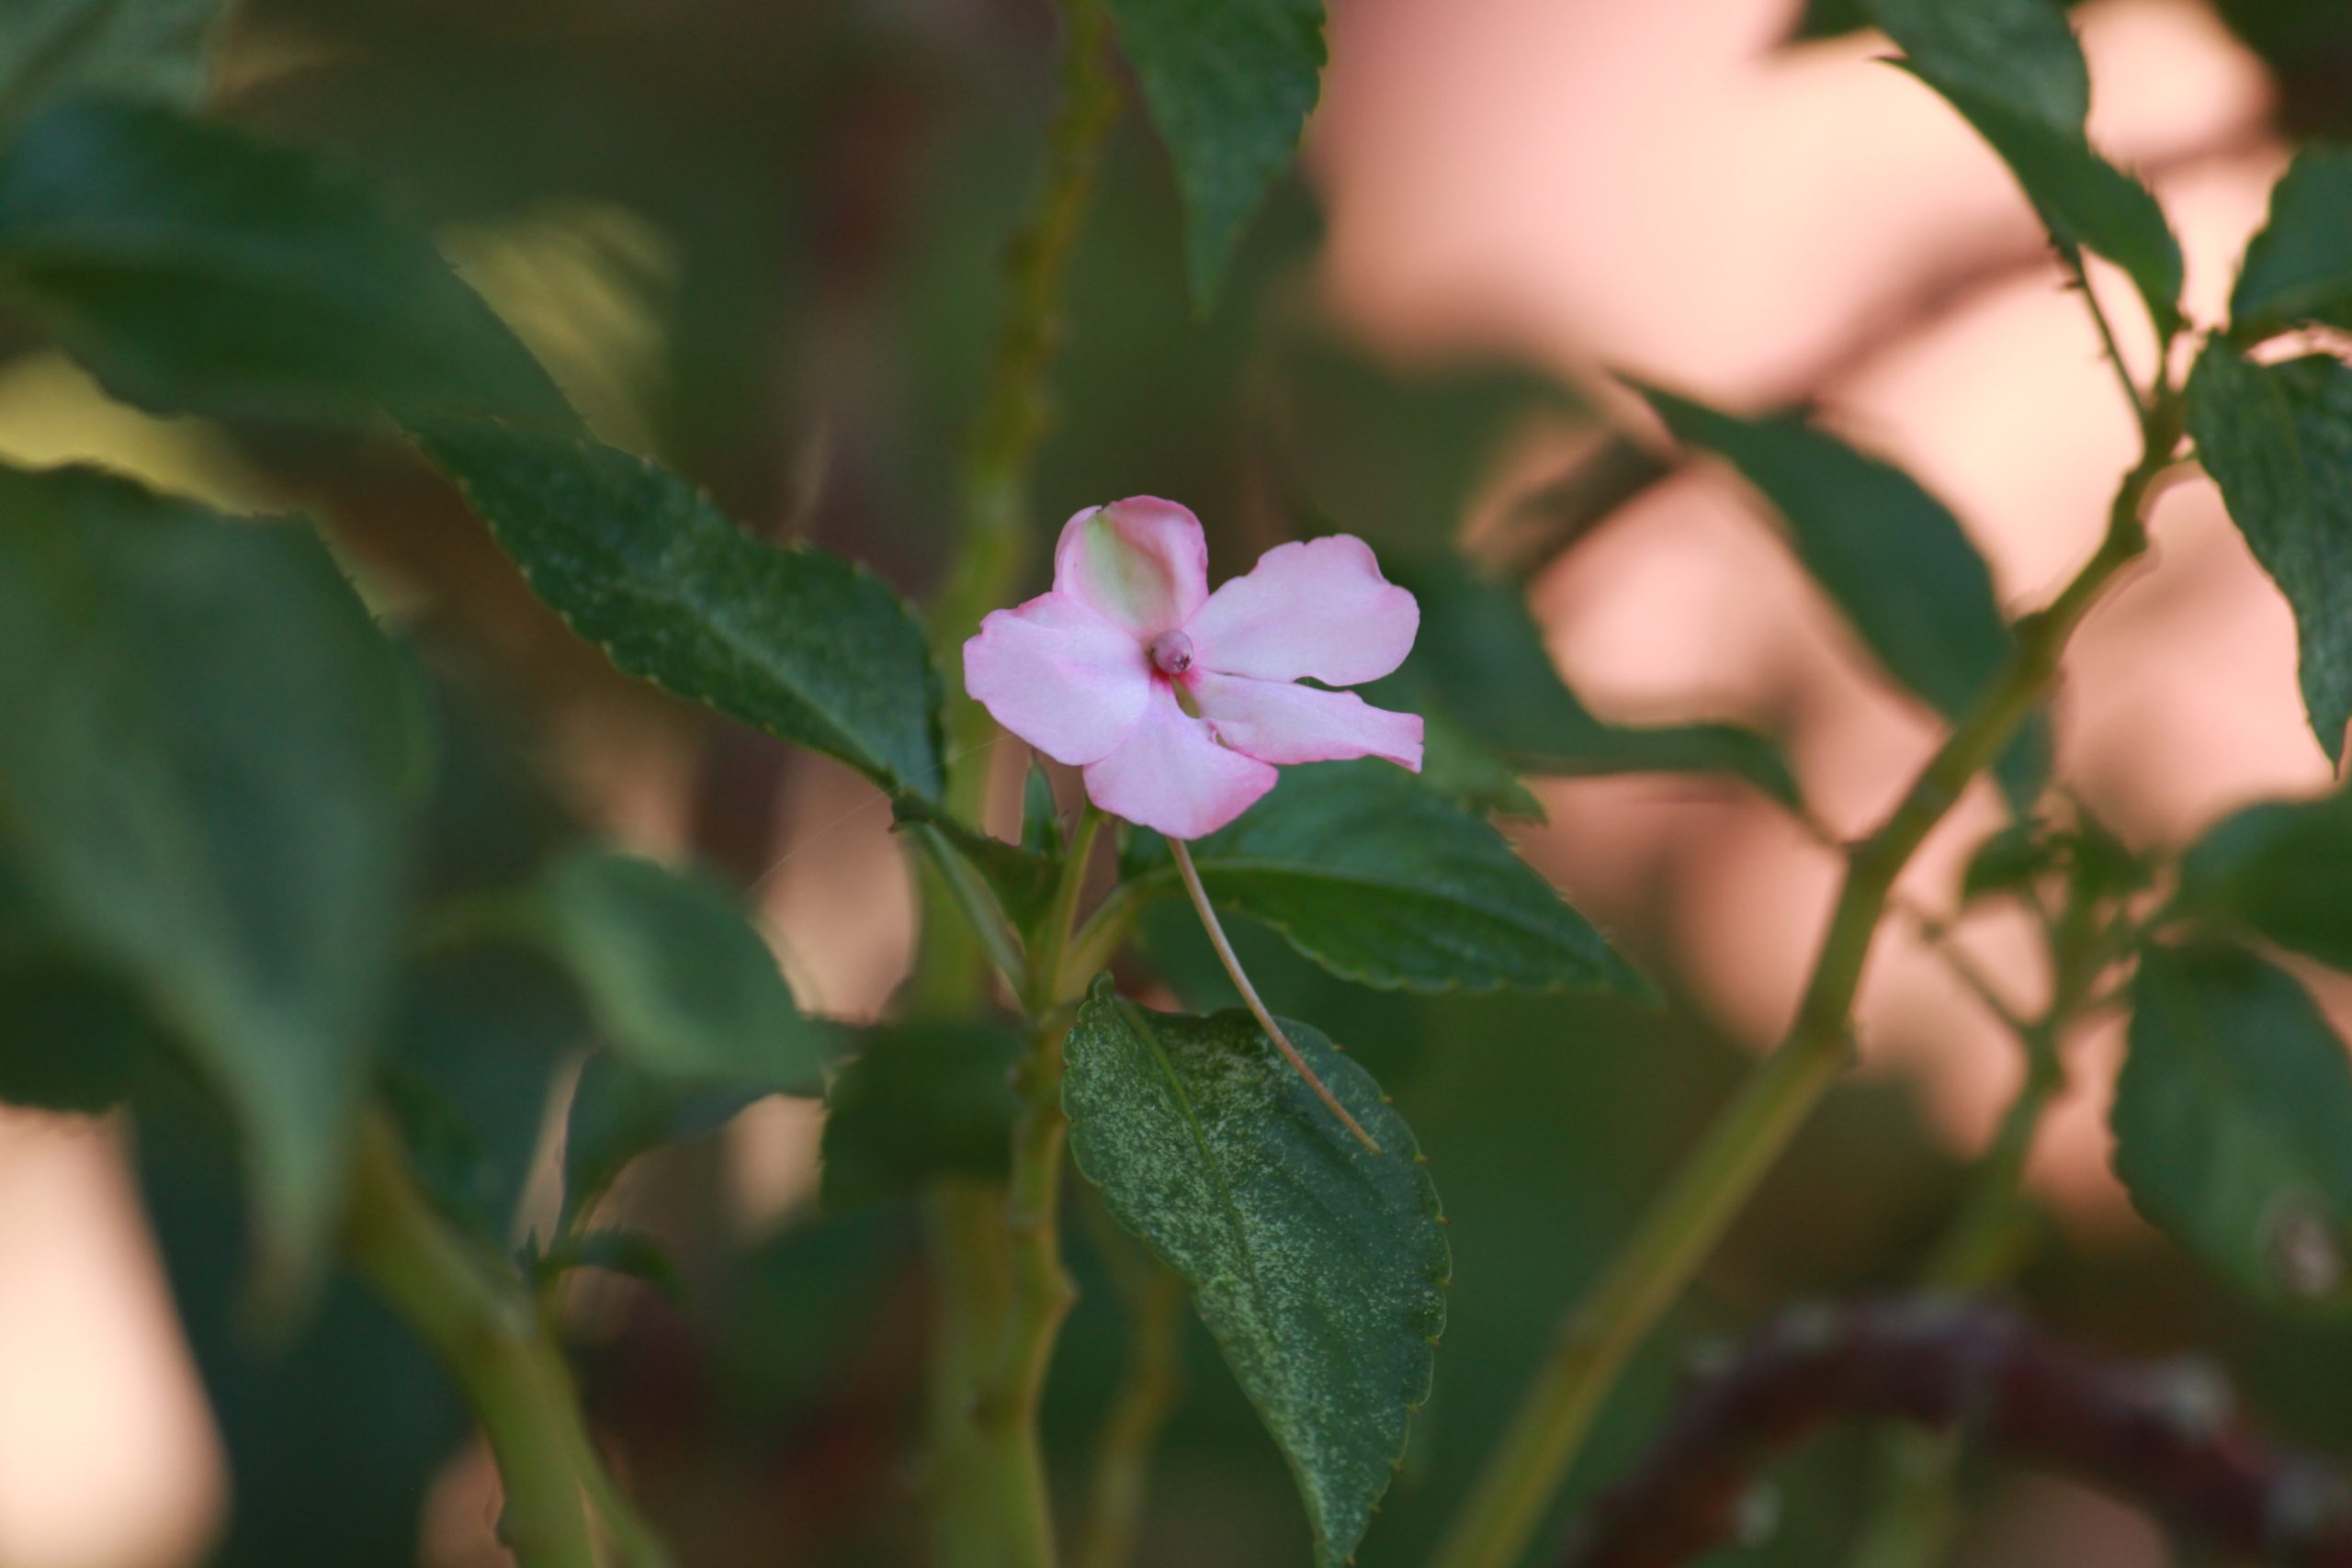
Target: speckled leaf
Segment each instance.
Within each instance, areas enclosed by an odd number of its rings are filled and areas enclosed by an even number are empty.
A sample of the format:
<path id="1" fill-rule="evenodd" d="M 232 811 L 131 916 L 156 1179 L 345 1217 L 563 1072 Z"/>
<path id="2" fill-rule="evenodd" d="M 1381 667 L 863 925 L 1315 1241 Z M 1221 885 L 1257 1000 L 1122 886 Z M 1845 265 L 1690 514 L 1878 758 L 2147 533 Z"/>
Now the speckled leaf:
<path id="1" fill-rule="evenodd" d="M 865 569 L 818 548 L 778 548 L 753 539 L 679 479 L 650 462 L 594 442 L 479 421 L 448 421 L 420 432 L 420 445 L 454 478 L 541 597 L 625 671 L 786 739 L 834 755 L 888 789 L 934 796 L 940 785 L 939 687 L 922 630 L 892 589 Z"/>
<path id="2" fill-rule="evenodd" d="M 888 1199 L 912 1196 L 944 1177 L 1002 1179 L 1007 1170 L 1012 1131 L 1019 1105 L 1010 1077 L 1022 1043 L 1018 1032 L 997 1021 L 914 1021 L 866 1032 L 858 1050 L 827 1088 L 828 1112 L 821 1141 L 821 1200 L 828 1212 L 840 1213 Z"/>
<path id="3" fill-rule="evenodd" d="M 2216 339 L 2201 353 L 2188 385 L 2189 425 L 2200 460 L 2221 488 L 2231 516 L 2257 560 L 2290 601 L 2298 627 L 2301 688 L 2311 726 L 2330 761 L 2340 761 L 2347 720 L 2352 720 L 2352 367 L 2318 355 L 2271 366 L 2256 366 Z"/>
<path id="4" fill-rule="evenodd" d="M 774 954 L 730 891 L 707 876 L 616 853 L 582 850 L 550 866 L 528 908 L 529 929 L 567 968 L 580 987 L 597 1036 L 618 1055 L 654 1077 L 682 1082 L 812 1087 L 821 1077 L 830 1027 L 799 1012 Z"/>
<path id="5" fill-rule="evenodd" d="M 2182 858 L 2179 899 L 2185 909 L 2207 920 L 2224 922 L 2339 968 L 2352 970 L 2352 795 L 2339 793 L 2314 800 L 2261 802 L 2232 815 L 2210 829 Z"/>
<path id="6" fill-rule="evenodd" d="M 0 153 L 0 296 L 23 303 L 118 394 L 156 412 L 254 417 L 315 425 L 466 411 L 567 427 L 574 417 L 537 360 L 421 235 L 390 220 L 357 183 L 305 152 L 267 143 L 221 121 L 194 119 L 160 107 L 68 99 L 37 117 Z"/>
<path id="7" fill-rule="evenodd" d="M 2128 1053 L 2112 1109 L 2116 1168 L 2143 1216 L 2258 1295 L 2271 1300 L 2341 1298 L 2352 1227 L 2352 1068 L 2346 1047 L 2294 978 L 2241 951 L 2158 949 L 2143 955 Z"/>
<path id="8" fill-rule="evenodd" d="M 2303 147 L 2272 192 L 2267 223 L 2250 242 L 2231 300 L 2233 337 L 2252 342 L 2300 323 L 2317 322 L 2352 331 L 2352 149 L 2325 146 Z"/>
<path id="9" fill-rule="evenodd" d="M 1067 1040 L 1064 1092 L 1074 1159 L 1119 1222 L 1190 1283 L 1197 1309 L 1294 1472 L 1315 1533 L 1317 1563 L 1333 1568 L 1351 1558 L 1400 1457 L 1410 1414 L 1427 1396 L 1451 1268 L 1436 1195 L 1408 1129 L 1370 1076 L 1312 1028 L 1283 1021 L 1294 1044 L 1385 1152 L 1364 1150 L 1285 1063 L 1245 1011 L 1201 1018 L 1149 1012 L 1116 997 L 1106 976 L 1097 981 Z"/>
<path id="10" fill-rule="evenodd" d="M 1416 990 L 1577 989 L 1648 999 L 1649 984 L 1485 821 L 1385 762 L 1367 761 L 1287 768 L 1274 790 L 1232 825 L 1191 845 L 1204 886 L 1217 908 L 1273 926 L 1299 950 L 1336 974 L 1376 987 Z M 1137 829 L 1123 863 L 1138 894 L 1182 893 L 1163 840 Z"/>
<path id="11" fill-rule="evenodd" d="M 11 0 L 0 8 L 0 129 L 51 99 L 75 91 L 96 91 L 196 107 L 205 96 L 210 64 L 210 43 L 225 0 Z"/>
<path id="12" fill-rule="evenodd" d="M 1189 273 L 1195 299 L 1204 309 L 1214 299 L 1241 232 L 1275 179 L 1289 166 L 1317 96 L 1325 59 L 1323 0 L 1108 0 L 1123 47 L 1136 71 L 1150 115 L 1170 153 L 1186 209 Z"/>
<path id="13" fill-rule="evenodd" d="M 1643 727 L 1612 725 L 1595 716 L 1562 679 L 1521 591 L 1478 576 L 1456 555 L 1390 555 L 1383 563 L 1391 579 L 1413 592 L 1421 612 L 1420 629 L 1411 654 L 1398 673 L 1363 691 L 1368 702 L 1436 717 L 1530 773 L 1561 776 L 1645 772 L 1717 773 L 1744 779 L 1778 802 L 1793 802 L 1797 786 L 1770 739 L 1733 725 L 1707 723 Z"/>
<path id="14" fill-rule="evenodd" d="M 2008 658 L 2014 644 L 2001 615 L 1989 570 L 1951 511 L 1910 476 L 1886 462 L 1861 453 L 1829 433 L 1792 416 L 1736 417 L 1655 390 L 1648 397 L 1679 439 L 1725 459 L 1781 515 L 1800 561 L 1891 674 L 1949 717 L 1963 714 Z"/>
<path id="15" fill-rule="evenodd" d="M 261 1229 L 266 1285 L 290 1284 L 337 1213 L 345 1132 L 386 1014 L 399 943 L 409 817 L 421 775 L 413 695 L 390 647 L 316 536 L 302 526 L 234 523 L 90 468 L 0 469 L 0 820 L 15 865 L 83 961 L 134 988 L 148 1013 L 200 1067 L 235 1119 Z"/>

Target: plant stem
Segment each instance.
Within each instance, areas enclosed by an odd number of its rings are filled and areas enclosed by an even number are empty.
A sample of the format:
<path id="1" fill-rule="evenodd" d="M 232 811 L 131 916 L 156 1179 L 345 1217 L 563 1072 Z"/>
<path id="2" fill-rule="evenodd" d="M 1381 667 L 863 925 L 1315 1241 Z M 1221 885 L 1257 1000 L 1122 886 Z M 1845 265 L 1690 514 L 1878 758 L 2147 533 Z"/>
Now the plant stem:
<path id="1" fill-rule="evenodd" d="M 1514 1418 L 1434 1560 L 1439 1568 L 1509 1568 L 1522 1555 L 1624 1364 L 1680 1293 L 1849 1060 L 1850 1009 L 1894 884 L 1914 852 L 1961 798 L 1972 779 L 1994 761 L 2052 682 L 2065 642 L 2115 576 L 2146 548 L 2140 509 L 2179 440 L 2183 410 L 2167 389 L 2144 425 L 2143 456 L 2118 489 L 2102 541 L 2087 562 L 2046 609 L 2019 622 L 2011 658 L 1970 714 L 1954 729 L 1879 829 L 1853 849 L 1815 966 L 1788 1038 L 1758 1066 L 1651 1207 L 1595 1290 L 1571 1311 Z"/>
<path id="2" fill-rule="evenodd" d="M 1129 1339 L 1122 1382 L 1099 1438 L 1089 1516 L 1074 1556 L 1074 1568 L 1124 1568 L 1132 1557 L 1140 1530 L 1153 1450 L 1163 1425 L 1182 1392 L 1181 1359 L 1186 1287 L 1181 1276 L 1145 1255 L 1122 1233 L 1110 1240 L 1138 1254 L 1131 1268 L 1117 1269 L 1128 1308 Z M 1105 1213 L 1103 1229 L 1117 1229 Z"/>
<path id="3" fill-rule="evenodd" d="M 351 1263 L 438 1356 L 459 1386 L 489 1441 L 505 1495 L 497 1529 L 521 1568 L 596 1568 L 597 1556 L 583 1482 L 587 1465 L 598 1463 L 568 1370 L 547 1337 L 528 1291 L 503 1260 L 466 1242 L 436 1213 L 418 1189 L 394 1132 L 378 1119 L 363 1126 L 356 1148 L 354 1188 L 342 1238 Z"/>
<path id="4" fill-rule="evenodd" d="M 1120 102 L 1108 60 L 1102 0 L 1063 0 L 1059 105 L 1048 130 L 1037 188 L 1009 248 L 1008 289 L 998 343 L 964 455 L 961 493 L 961 558 L 931 614 L 933 646 L 948 682 L 946 805 L 967 821 L 978 820 L 986 792 L 989 716 L 959 689 L 960 647 L 986 613 L 1009 602 L 1019 586 L 1031 546 L 1030 477 L 1046 424 L 1046 377 L 1058 342 L 1058 303 L 1069 258 L 1091 193 L 1101 150 Z M 1042 1504 L 1026 1480 L 995 1472 L 1006 1447 L 978 1420 L 1009 1325 L 1012 1285 L 1002 1190 L 958 1184 L 933 1193 L 927 1207 L 936 1293 L 928 1420 L 934 1558 L 944 1568 L 987 1568 L 1022 1561 L 1050 1562 L 1051 1543 L 1034 1529 Z M 982 1000 L 984 980 L 953 888 L 934 866 L 923 871 L 924 945 L 911 990 L 916 1007 L 933 1013 L 958 1013 Z M 1043 1557 L 1019 1558 L 1005 1515 Z"/>
<path id="5" fill-rule="evenodd" d="M 1259 1026 L 1323 1104 L 1366 1149 L 1379 1155 L 1381 1146 L 1346 1110 L 1300 1055 L 1263 1003 L 1235 953 L 1201 882 L 1186 844 L 1179 839 L 1167 840 L 1185 886 L 1219 959 Z"/>

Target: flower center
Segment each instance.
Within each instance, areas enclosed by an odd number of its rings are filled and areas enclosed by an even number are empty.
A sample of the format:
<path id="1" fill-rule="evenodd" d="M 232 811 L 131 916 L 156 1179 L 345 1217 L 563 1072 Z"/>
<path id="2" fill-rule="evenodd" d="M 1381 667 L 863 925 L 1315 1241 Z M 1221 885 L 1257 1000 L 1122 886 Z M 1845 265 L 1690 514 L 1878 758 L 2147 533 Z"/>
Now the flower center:
<path id="1" fill-rule="evenodd" d="M 1171 678 L 1182 675 L 1192 667 L 1194 660 L 1193 647 L 1189 637 L 1182 630 L 1172 630 L 1160 635 L 1152 640 L 1148 650 L 1151 663 L 1159 672 Z"/>

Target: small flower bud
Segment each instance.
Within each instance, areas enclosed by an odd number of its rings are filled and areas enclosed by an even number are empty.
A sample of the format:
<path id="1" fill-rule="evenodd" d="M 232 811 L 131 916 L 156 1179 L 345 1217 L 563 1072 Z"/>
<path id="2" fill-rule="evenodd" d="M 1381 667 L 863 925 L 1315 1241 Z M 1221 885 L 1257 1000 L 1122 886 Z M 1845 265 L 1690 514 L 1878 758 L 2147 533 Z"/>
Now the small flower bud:
<path id="1" fill-rule="evenodd" d="M 1194 660 L 1194 652 L 1191 638 L 1180 629 L 1160 634 L 1149 643 L 1148 651 L 1150 661 L 1159 671 L 1171 678 L 1182 675 L 1191 669 Z"/>

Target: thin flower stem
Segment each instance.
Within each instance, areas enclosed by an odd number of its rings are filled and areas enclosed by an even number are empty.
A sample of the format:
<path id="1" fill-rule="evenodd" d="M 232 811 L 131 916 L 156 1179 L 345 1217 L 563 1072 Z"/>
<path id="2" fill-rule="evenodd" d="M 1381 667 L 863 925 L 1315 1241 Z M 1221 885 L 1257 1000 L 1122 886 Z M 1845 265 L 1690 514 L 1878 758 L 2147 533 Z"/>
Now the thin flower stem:
<path id="1" fill-rule="evenodd" d="M 1234 952 L 1203 886 L 1184 841 L 1170 838 L 1169 844 L 1185 886 L 1221 963 L 1260 1027 L 1319 1100 L 1365 1148 L 1375 1154 L 1383 1152 L 1379 1144 L 1362 1127 L 1306 1063 L 1262 1002 Z"/>
<path id="2" fill-rule="evenodd" d="M 2166 389 L 2145 423 L 2142 457 L 2120 485 L 2099 547 L 2046 609 L 2021 621 L 2009 663 L 1937 752 L 1880 829 L 1849 852 L 1845 879 L 1792 1032 L 1757 1068 L 1661 1193 L 1592 1292 L 1574 1308 L 1434 1561 L 1439 1568 L 1510 1568 L 1526 1550 L 1627 1360 L 1679 1295 L 1815 1106 L 1842 1072 L 1851 1054 L 1849 1015 L 1867 960 L 1896 880 L 1914 852 L 1960 800 L 1973 779 L 1994 762 L 2052 682 L 2066 640 L 2117 575 L 2146 548 L 2141 509 L 2178 445 L 2183 419 L 2179 399 Z"/>
<path id="3" fill-rule="evenodd" d="M 343 1243 L 352 1265 L 439 1358 L 458 1383 L 491 1449 L 505 1495 L 497 1529 L 521 1568 L 598 1568 L 586 1468 L 598 1462 L 569 1372 L 547 1335 L 529 1292 L 500 1258 L 472 1247 L 435 1213 L 420 1190 L 391 1128 L 374 1119 L 361 1128 Z"/>

